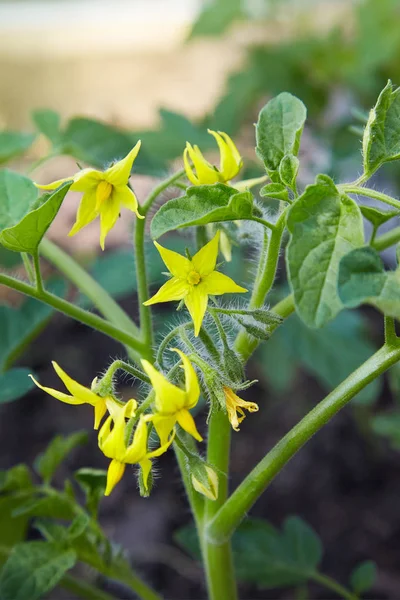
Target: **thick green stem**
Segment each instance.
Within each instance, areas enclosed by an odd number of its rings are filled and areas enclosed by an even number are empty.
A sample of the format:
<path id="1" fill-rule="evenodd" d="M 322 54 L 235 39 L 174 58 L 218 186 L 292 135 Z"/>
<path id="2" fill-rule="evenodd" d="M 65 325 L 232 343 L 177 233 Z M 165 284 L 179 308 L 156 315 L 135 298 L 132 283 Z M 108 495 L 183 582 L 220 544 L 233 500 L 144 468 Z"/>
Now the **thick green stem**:
<path id="1" fill-rule="evenodd" d="M 338 186 L 339 189 L 347 193 L 360 195 L 371 198 L 381 201 L 398 209 L 400 209 L 400 201 L 395 199 L 388 195 L 377 191 L 373 189 L 358 186 L 344 184 Z"/>
<path id="2" fill-rule="evenodd" d="M 400 345 L 385 345 L 366 361 L 311 411 L 265 456 L 244 480 L 218 512 L 209 526 L 207 532 L 207 538 L 217 543 L 224 543 L 233 533 L 251 507 L 268 486 L 274 478 L 301 447 L 362 389 L 400 359 Z"/>
<path id="3" fill-rule="evenodd" d="M 36 289 L 39 294 L 42 294 L 44 291 L 43 282 L 41 272 L 39 255 L 38 251 L 36 251 L 33 256 L 34 269 L 35 273 L 35 277 Z"/>
<path id="4" fill-rule="evenodd" d="M 124 310 L 118 304 L 93 277 L 82 268 L 78 262 L 56 245 L 47 239 L 43 239 L 40 246 L 40 253 L 66 276 L 82 293 L 86 295 L 105 318 L 118 327 L 125 330 L 135 336 L 139 336 L 139 330 Z"/>
<path id="5" fill-rule="evenodd" d="M 396 227 L 391 230 L 375 238 L 371 244 L 371 246 L 380 252 L 396 244 L 400 241 L 400 227 Z"/>
<path id="6" fill-rule="evenodd" d="M 46 291 L 40 292 L 32 286 L 4 274 L 0 274 L 0 284 L 3 284 L 24 294 L 34 298 L 50 306 L 68 316 L 76 320 L 101 332 L 115 340 L 131 348 L 144 357 L 148 354 L 147 346 L 126 332 L 98 316 L 85 310 Z"/>
<path id="7" fill-rule="evenodd" d="M 315 573 L 310 578 L 319 583 L 326 588 L 331 590 L 335 592 L 340 597 L 346 600 L 358 600 L 358 595 L 354 594 L 348 590 L 339 583 L 330 577 L 320 573 Z"/>
<path id="8" fill-rule="evenodd" d="M 218 475 L 219 483 L 218 498 L 214 501 L 206 499 L 205 517 L 202 549 L 206 572 L 209 595 L 210 600 L 235 600 L 237 593 L 230 540 L 226 540 L 222 543 L 216 544 L 204 535 L 207 530 L 209 524 L 225 502 L 228 495 L 228 480 L 231 432 L 231 427 L 227 415 L 221 410 L 213 410 L 209 422 L 207 459 L 208 463 L 215 468 Z"/>

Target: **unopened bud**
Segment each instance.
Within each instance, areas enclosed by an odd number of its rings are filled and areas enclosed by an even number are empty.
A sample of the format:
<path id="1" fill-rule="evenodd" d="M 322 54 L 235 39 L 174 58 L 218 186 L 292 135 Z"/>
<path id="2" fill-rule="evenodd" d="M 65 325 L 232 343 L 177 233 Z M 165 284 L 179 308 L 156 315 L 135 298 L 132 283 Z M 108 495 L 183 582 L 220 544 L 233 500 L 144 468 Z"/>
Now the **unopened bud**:
<path id="1" fill-rule="evenodd" d="M 218 477 L 213 468 L 200 458 L 189 459 L 189 466 L 191 474 L 191 478 L 192 484 L 195 490 L 209 499 L 215 501 L 218 496 Z"/>
<path id="2" fill-rule="evenodd" d="M 150 496 L 153 486 L 153 478 L 151 469 L 150 471 L 145 479 L 142 468 L 140 468 L 138 473 L 138 477 L 139 491 L 141 497 L 145 497 L 145 498 Z"/>

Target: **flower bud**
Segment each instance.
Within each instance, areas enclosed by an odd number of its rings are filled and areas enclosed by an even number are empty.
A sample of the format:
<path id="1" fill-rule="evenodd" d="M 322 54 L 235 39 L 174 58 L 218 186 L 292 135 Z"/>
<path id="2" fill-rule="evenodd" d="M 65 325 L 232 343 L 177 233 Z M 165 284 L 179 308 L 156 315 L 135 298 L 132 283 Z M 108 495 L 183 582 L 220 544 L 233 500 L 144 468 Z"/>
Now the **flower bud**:
<path id="1" fill-rule="evenodd" d="M 193 486 L 196 491 L 211 500 L 216 500 L 218 496 L 218 477 L 214 469 L 210 466 L 201 458 L 193 456 L 189 458 L 189 466 L 191 477 L 191 481 Z"/>

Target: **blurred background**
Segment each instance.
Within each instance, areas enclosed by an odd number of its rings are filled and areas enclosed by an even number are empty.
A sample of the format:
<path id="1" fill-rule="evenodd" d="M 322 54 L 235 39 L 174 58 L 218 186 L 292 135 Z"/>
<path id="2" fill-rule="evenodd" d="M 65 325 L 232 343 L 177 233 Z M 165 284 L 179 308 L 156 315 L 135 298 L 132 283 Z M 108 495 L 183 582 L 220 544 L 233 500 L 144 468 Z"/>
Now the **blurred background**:
<path id="1" fill-rule="evenodd" d="M 22 132 L 20 150 L 12 153 L 11 168 L 27 173 L 33 163 L 32 178 L 43 183 L 74 174 L 77 162 L 103 166 L 140 137 L 144 144 L 131 181 L 140 200 L 155 182 L 179 165 L 186 140 L 197 143 L 214 158 L 212 138 L 206 134 L 207 127 L 230 133 L 245 159 L 244 178 L 263 173 L 254 153 L 254 126 L 259 109 L 275 94 L 286 90 L 300 97 L 308 108 L 308 119 L 302 142 L 300 184 L 310 183 L 319 171 L 342 181 L 353 181 L 361 172 L 361 130 L 368 112 L 388 78 L 400 84 L 400 1 L 394 0 L 214 0 L 206 3 L 199 0 L 48 0 L 0 0 L 0 130 Z M 400 596 L 400 513 L 397 506 L 400 495 L 400 368 L 394 367 L 385 378 L 370 385 L 292 460 L 252 511 L 277 526 L 290 514 L 300 515 L 319 533 L 325 547 L 323 570 L 345 583 L 354 564 L 369 558 L 378 564 L 379 576 L 370 598 L 394 599 Z M 381 345 L 382 317 L 371 310 L 342 314 L 322 331 L 307 330 L 294 315 L 255 355 L 248 368 L 248 378 L 260 381 L 245 394 L 261 406 L 256 418 L 249 416 L 233 436 L 231 485 L 233 489 L 273 444 L 311 408 Z M 139 498 L 132 470 L 101 507 L 100 520 L 113 540 L 127 549 L 142 574 L 168 598 L 201 600 L 205 595 L 201 570 L 176 541 L 176 532 L 191 520 L 171 452 L 159 460 L 156 486 L 149 500 Z M 63 317 L 46 312 L 39 318 L 30 348 L 19 350 L 16 364 L 33 369 L 47 386 L 59 386 L 49 362 L 56 359 L 74 378 L 86 385 L 115 358 L 124 356 L 121 348 L 101 335 Z M 0 406 L 0 466 L 5 469 L 19 462 L 31 462 L 55 434 L 92 428 L 91 408 L 71 408 L 34 390 L 21 400 Z M 100 257 L 97 222 L 72 239 L 66 236 L 73 222 L 79 197 L 69 194 L 49 233 L 51 239 L 79 259 L 134 317 L 136 313 L 134 264 L 131 249 L 132 220 L 127 212 L 110 235 L 107 251 Z M 98 450 L 94 434 L 87 445 L 76 451 L 58 475 L 59 483 L 81 466 L 104 468 L 107 463 Z M 0 360 L 7 363 L 6 321 L 20 306 L 21 298 L 1 289 Z M 250 280 L 253 263 L 251 249 L 235 249 L 226 270 L 242 285 Z M 388 192 L 399 193 L 400 175 L 396 162 L 383 168 L 372 184 Z M 243 586 L 243 599 L 293 598 L 292 592 Z M 163 269 L 149 245 L 150 279 L 156 289 Z M 14 254 L 0 250 L 1 268 L 24 272 Z M 43 136 L 43 108 L 59 114 L 58 126 Z M 157 325 L 159 339 L 165 334 L 165 319 L 174 317 L 167 306 L 159 309 Z M 185 238 L 170 237 L 169 246 L 181 249 L 191 241 L 189 232 Z M 283 262 L 274 296 L 285 293 L 285 275 Z M 130 380 L 121 380 L 120 391 L 127 398 L 133 394 Z M 311 598 L 328 598 L 327 592 L 310 585 Z M 127 599 L 126 591 L 107 582 L 109 589 Z M 37 161 L 52 153 L 62 154 L 41 165 Z M 55 277 L 55 269 L 44 262 L 47 276 Z M 389 267 L 395 263 L 394 252 L 385 255 Z M 82 305 L 89 307 L 88 300 L 71 295 Z M 67 598 L 64 592 L 56 592 L 53 598 Z"/>

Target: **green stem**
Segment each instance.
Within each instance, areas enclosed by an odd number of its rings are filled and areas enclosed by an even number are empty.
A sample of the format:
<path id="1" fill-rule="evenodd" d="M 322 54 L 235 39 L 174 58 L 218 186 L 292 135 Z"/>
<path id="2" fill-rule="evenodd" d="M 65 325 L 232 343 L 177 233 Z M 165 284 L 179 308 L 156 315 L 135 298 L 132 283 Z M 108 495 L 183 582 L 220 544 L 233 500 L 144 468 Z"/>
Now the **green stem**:
<path id="1" fill-rule="evenodd" d="M 92 276 L 87 271 L 83 269 L 79 263 L 55 244 L 47 239 L 43 239 L 40 246 L 40 253 L 66 276 L 81 292 L 87 296 L 104 317 L 115 325 L 125 330 L 135 336 L 139 336 L 139 330 L 124 310 L 118 304 Z"/>
<path id="2" fill-rule="evenodd" d="M 151 192 L 141 207 L 141 214 L 146 215 L 149 210 L 154 202 L 161 193 L 167 188 L 182 177 L 185 176 L 185 171 L 186 170 L 182 169 L 163 181 L 157 186 Z"/>
<path id="3" fill-rule="evenodd" d="M 135 338 L 130 334 L 115 326 L 102 318 L 83 309 L 46 291 L 40 292 L 32 286 L 4 274 L 0 274 L 0 283 L 38 300 L 50 306 L 68 316 L 76 320 L 101 332 L 115 340 L 131 348 L 141 355 L 145 357 L 149 349 L 140 341 Z"/>
<path id="4" fill-rule="evenodd" d="M 245 220 L 249 220 L 260 223 L 261 224 L 272 231 L 275 229 L 275 225 L 272 223 L 261 218 L 254 216 L 250 217 L 252 218 L 244 219 Z"/>
<path id="5" fill-rule="evenodd" d="M 221 410 L 213 410 L 210 417 L 208 435 L 207 462 L 215 468 L 218 474 L 219 482 L 218 498 L 214 501 L 206 499 L 205 510 L 205 519 L 203 537 L 203 554 L 210 600 L 233 600 L 237 599 L 237 593 L 231 546 L 229 539 L 216 543 L 205 535 L 209 524 L 224 504 L 228 495 L 228 479 L 231 433 L 231 427 L 227 415 Z"/>
<path id="6" fill-rule="evenodd" d="M 358 596 L 352 593 L 339 583 L 335 580 L 330 577 L 320 573 L 315 573 L 311 575 L 311 579 L 319 583 L 323 586 L 335 592 L 342 598 L 346 600 L 358 600 Z"/>
<path id="7" fill-rule="evenodd" d="M 151 307 L 143 305 L 149 297 L 149 292 L 147 278 L 147 274 L 144 245 L 145 243 L 145 229 L 146 219 L 137 219 L 135 227 L 135 256 L 139 312 L 141 333 L 142 339 L 152 354 L 153 338 L 153 333 Z M 152 362 L 154 360 L 152 356 Z"/>
<path id="8" fill-rule="evenodd" d="M 371 244 L 371 246 L 375 248 L 378 252 L 382 251 L 394 245 L 400 241 L 400 226 L 395 228 L 375 238 Z"/>
<path id="9" fill-rule="evenodd" d="M 194 519 L 200 543 L 202 545 L 202 533 L 204 506 L 204 498 L 194 489 L 191 481 L 187 463 L 187 459 L 185 453 L 180 446 L 179 443 L 174 442 L 173 446 L 180 471 L 185 490 Z"/>
<path id="10" fill-rule="evenodd" d="M 43 282 L 41 272 L 39 254 L 37 250 L 36 251 L 33 255 L 33 259 L 35 275 L 36 289 L 38 293 L 39 294 L 43 294 L 44 292 Z"/>
<path id="11" fill-rule="evenodd" d="M 74 596 L 87 600 L 115 600 L 115 597 L 106 592 L 103 591 L 86 581 L 77 578 L 69 574 L 64 575 L 59 584 L 63 588 L 74 594 Z"/>
<path id="12" fill-rule="evenodd" d="M 396 332 L 395 322 L 394 318 L 389 316 L 384 316 L 384 324 L 385 344 L 395 346 L 398 342 L 398 338 Z"/>
<path id="13" fill-rule="evenodd" d="M 356 370 L 300 421 L 258 464 L 250 473 L 221 508 L 208 527 L 207 538 L 217 543 L 222 543 L 230 537 L 251 507 L 275 477 L 300 448 L 362 389 L 400 359 L 400 346 L 397 342 L 395 346 L 386 344 Z"/>
<path id="14" fill-rule="evenodd" d="M 115 360 L 110 366 L 102 377 L 97 384 L 96 389 L 101 389 L 102 385 L 107 392 L 112 389 L 113 383 L 113 378 L 115 374 L 118 370 L 122 370 L 129 373 L 136 378 L 150 385 L 150 380 L 147 375 L 132 365 L 124 361 L 120 360 Z"/>
<path id="15" fill-rule="evenodd" d="M 34 283 L 35 281 L 35 276 L 30 259 L 28 254 L 22 251 L 21 255 L 26 272 L 30 283 Z"/>
<path id="16" fill-rule="evenodd" d="M 163 355 L 168 345 L 173 339 L 179 335 L 181 328 L 192 326 L 192 321 L 187 323 L 183 324 L 176 327 L 167 334 L 163 339 L 159 346 L 156 359 L 161 368 L 164 368 L 164 364 Z"/>
<path id="17" fill-rule="evenodd" d="M 345 184 L 338 186 L 338 189 L 347 193 L 356 194 L 375 199 L 381 201 L 398 209 L 400 209 L 400 201 L 397 200 L 386 194 L 377 191 L 373 189 L 367 188 L 361 186 L 357 186 Z"/>

